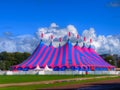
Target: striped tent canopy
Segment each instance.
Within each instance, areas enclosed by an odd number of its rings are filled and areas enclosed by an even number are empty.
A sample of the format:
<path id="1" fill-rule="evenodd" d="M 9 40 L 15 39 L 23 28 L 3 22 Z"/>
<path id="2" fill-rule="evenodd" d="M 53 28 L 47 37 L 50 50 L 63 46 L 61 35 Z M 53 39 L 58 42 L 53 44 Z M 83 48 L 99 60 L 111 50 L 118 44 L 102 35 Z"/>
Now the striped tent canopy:
<path id="1" fill-rule="evenodd" d="M 55 71 L 73 70 L 91 71 L 104 70 L 114 70 L 115 67 L 111 65 L 102 59 L 94 50 L 91 46 L 91 45 L 88 47 L 85 46 L 85 43 L 83 43 L 83 47 L 80 47 L 78 44 L 78 40 L 74 46 L 71 43 L 69 38 L 67 41 L 62 47 L 60 44 L 58 48 L 53 47 L 52 42 L 52 40 L 49 46 L 45 45 L 41 40 L 39 44 L 35 50 L 29 58 L 20 64 L 13 66 L 12 65 L 12 70 L 23 70 L 25 71 L 34 69 L 39 66 L 41 68 L 45 68 L 47 66 Z"/>

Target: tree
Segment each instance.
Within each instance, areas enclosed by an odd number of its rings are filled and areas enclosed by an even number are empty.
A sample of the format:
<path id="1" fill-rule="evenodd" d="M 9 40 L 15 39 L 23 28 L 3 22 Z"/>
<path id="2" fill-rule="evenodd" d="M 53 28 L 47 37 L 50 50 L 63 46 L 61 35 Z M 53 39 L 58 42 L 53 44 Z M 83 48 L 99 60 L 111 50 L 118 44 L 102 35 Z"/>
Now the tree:
<path id="1" fill-rule="evenodd" d="M 0 69 L 3 70 L 8 70 L 11 66 L 16 65 L 20 63 L 21 63 L 30 56 L 30 53 L 25 52 L 23 53 L 18 52 L 12 53 L 5 52 L 1 52 L 0 55 Z"/>
<path id="2" fill-rule="evenodd" d="M 107 56 L 104 58 L 106 62 L 107 62 L 112 65 L 115 65 L 114 61 L 113 56 L 109 55 L 110 56 Z"/>

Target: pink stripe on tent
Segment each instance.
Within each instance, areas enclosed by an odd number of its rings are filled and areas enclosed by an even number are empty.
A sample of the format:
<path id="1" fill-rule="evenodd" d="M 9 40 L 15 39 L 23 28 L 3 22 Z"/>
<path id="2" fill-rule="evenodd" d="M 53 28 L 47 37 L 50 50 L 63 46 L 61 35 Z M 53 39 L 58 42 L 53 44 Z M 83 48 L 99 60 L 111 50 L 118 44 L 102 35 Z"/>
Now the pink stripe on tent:
<path id="1" fill-rule="evenodd" d="M 87 59 L 87 62 L 85 58 L 82 60 L 85 60 L 86 64 L 90 66 L 91 65 L 88 61 Z M 84 53 L 82 50 L 83 55 L 85 55 L 85 57 L 90 58 L 90 57 L 85 54 Z M 90 54 L 89 51 L 88 53 Z"/>
<path id="2" fill-rule="evenodd" d="M 94 59 L 93 59 L 85 54 L 84 53 L 81 49 L 80 47 L 77 47 L 78 50 L 81 51 L 81 52 L 86 58 L 88 58 L 89 60 L 91 60 L 92 64 L 95 64 L 93 61 Z M 88 62 L 89 65 L 91 64 Z M 96 63 L 96 64 L 98 64 Z"/>
<path id="3" fill-rule="evenodd" d="M 87 60 L 86 62 L 86 60 L 83 56 L 82 58 L 84 62 L 85 60 L 84 64 L 85 62 L 86 66 L 91 66 Z"/>
<path id="4" fill-rule="evenodd" d="M 92 52 L 98 56 L 96 57 L 100 57 L 98 58 L 103 59 L 92 49 L 88 49 L 89 52 Z"/>
<path id="5" fill-rule="evenodd" d="M 78 46 L 75 47 L 75 48 L 82 53 L 85 57 L 90 58 L 88 59 L 92 61 L 90 57 L 89 57 L 85 54 L 84 53 L 80 47 Z M 85 58 L 83 62 L 86 63 L 87 62 L 87 64 L 91 65 L 89 64 L 90 63 L 86 61 Z"/>
<path id="6" fill-rule="evenodd" d="M 78 61 L 81 67 L 82 66 L 83 66 L 82 62 L 81 62 L 78 52 L 77 54 Z"/>
<path id="7" fill-rule="evenodd" d="M 72 64 L 73 66 L 77 66 L 75 61 L 74 52 L 74 47 L 72 47 Z"/>
<path id="8" fill-rule="evenodd" d="M 31 62 L 31 59 L 35 56 L 36 52 L 35 51 L 37 51 L 38 47 L 37 47 L 33 53 L 29 58 L 20 64 L 15 66 L 17 67 L 15 68 L 17 68 L 21 66 L 28 63 L 30 60 Z M 22 64 L 23 65 L 21 65 L 21 64 Z"/>
<path id="9" fill-rule="evenodd" d="M 44 54 L 37 64 L 37 65 L 41 65 L 40 64 L 45 57 L 50 48 L 51 47 L 48 47 Z"/>
<path id="10" fill-rule="evenodd" d="M 86 57 L 86 59 L 84 56 L 84 60 L 85 58 L 87 63 L 90 67 L 92 64 L 88 62 L 91 62 L 88 60 L 91 60 L 92 61 L 90 57 Z M 94 66 L 96 64 L 95 62 Z"/>
<path id="11" fill-rule="evenodd" d="M 76 49 L 83 53 L 82 49 L 78 46 L 75 46 Z"/>
<path id="12" fill-rule="evenodd" d="M 65 63 L 66 67 L 68 67 L 69 69 L 68 58 L 68 52 L 69 54 L 68 49 L 68 44 L 66 44 L 66 60 L 65 58 L 66 62 Z"/>
<path id="13" fill-rule="evenodd" d="M 58 53 L 58 48 L 56 48 L 56 51 L 53 59 L 50 65 L 52 67 L 54 67 L 54 63 L 57 57 Z"/>
<path id="14" fill-rule="evenodd" d="M 30 69 L 32 66 L 40 56 L 43 51 L 45 47 L 46 46 L 42 47 L 42 48 L 35 59 L 32 61 L 33 62 L 29 64 Z"/>
<path id="15" fill-rule="evenodd" d="M 47 56 L 47 58 L 43 64 L 43 65 L 40 66 L 46 67 L 45 66 L 46 64 L 47 66 L 47 64 L 50 59 L 50 57 L 51 57 L 54 50 L 54 47 L 50 47 L 53 49 L 49 52 L 51 53 Z"/>
<path id="16" fill-rule="evenodd" d="M 93 49 L 89 49 L 89 52 L 96 54 L 96 56 L 99 58 L 96 58 L 100 61 L 103 61 L 104 62 L 106 66 L 112 66 L 109 64 L 100 57 Z M 96 57 L 93 55 L 92 55 L 92 56 Z"/>
<path id="17" fill-rule="evenodd" d="M 93 55 L 92 55 L 88 49 L 84 47 L 83 50 L 87 52 L 88 54 L 89 52 L 89 55 L 96 59 L 98 62 L 102 64 L 101 59 L 97 58 Z M 103 60 L 102 60 L 102 61 L 106 62 Z M 105 66 L 106 66 L 106 65 L 105 64 Z"/>
<path id="18" fill-rule="evenodd" d="M 94 61 L 95 59 L 89 56 L 88 56 L 85 54 L 84 53 L 81 49 L 80 47 L 77 47 L 78 50 L 81 51 L 81 52 L 84 56 L 90 60 L 91 60 L 92 64 L 95 65 Z M 96 64 L 97 64 L 97 63 L 96 62 Z"/>
<path id="19" fill-rule="evenodd" d="M 90 56 L 87 56 L 86 54 L 84 54 L 84 52 L 82 51 L 82 49 L 78 46 L 76 49 L 78 49 L 79 51 L 81 51 L 82 54 L 85 55 L 87 58 L 89 58 L 89 60 L 91 60 L 94 63 L 93 60 L 94 60 L 94 58 L 95 58 L 95 60 L 98 60 L 98 58 L 95 57 L 93 55 L 91 58 Z M 89 53 L 89 55 L 91 55 L 90 52 L 87 51 Z M 86 51 L 86 50 L 85 50 Z M 93 58 L 92 57 L 93 57 Z M 96 63 L 97 64 L 97 63 Z"/>
<path id="20" fill-rule="evenodd" d="M 60 57 L 58 61 L 58 65 L 61 69 L 62 63 L 63 52 L 63 48 L 60 48 Z"/>
<path id="21" fill-rule="evenodd" d="M 86 61 L 82 55 L 82 59 L 85 64 L 85 67 L 87 65 Z"/>
<path id="22" fill-rule="evenodd" d="M 28 62 L 24 63 L 21 67 L 24 68 L 26 64 L 28 64 L 30 60 L 31 62 L 32 58 L 30 58 Z M 39 53 L 42 52 L 45 47 L 46 46 L 43 46 Z M 36 54 L 35 54 L 31 57 L 35 57 Z M 37 56 L 38 56 L 38 55 L 37 54 Z M 35 59 L 34 58 L 34 60 L 35 60 Z"/>

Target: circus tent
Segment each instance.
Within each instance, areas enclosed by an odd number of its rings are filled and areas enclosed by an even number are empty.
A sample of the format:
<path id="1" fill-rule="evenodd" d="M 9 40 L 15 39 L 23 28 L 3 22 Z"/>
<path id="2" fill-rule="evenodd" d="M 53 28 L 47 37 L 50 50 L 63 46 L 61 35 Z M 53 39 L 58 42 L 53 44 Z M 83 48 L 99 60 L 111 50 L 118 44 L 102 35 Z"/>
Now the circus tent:
<path id="1" fill-rule="evenodd" d="M 30 57 L 26 60 L 20 64 L 13 66 L 12 67 L 13 71 L 14 69 L 19 70 L 23 70 L 25 71 L 34 69 L 39 66 L 41 68 L 46 68 L 44 67 L 48 66 L 48 68 L 53 69 L 55 71 L 59 71 L 72 70 L 93 71 L 99 71 L 103 70 L 107 71 L 110 70 L 114 70 L 115 67 L 111 65 L 102 59 L 95 51 L 91 46 L 91 45 L 88 47 L 86 47 L 85 43 L 86 39 L 84 36 L 84 42 L 82 47 L 81 48 L 78 44 L 78 40 L 74 46 L 72 45 L 69 38 L 68 38 L 67 42 L 62 47 L 60 44 L 58 48 L 53 47 L 52 42 L 48 46 L 43 43 L 42 38 L 40 42 L 40 43 Z M 90 43 L 92 43 L 92 39 L 90 39 Z M 50 37 L 53 38 L 53 36 Z M 61 38 L 60 41 L 61 43 Z"/>

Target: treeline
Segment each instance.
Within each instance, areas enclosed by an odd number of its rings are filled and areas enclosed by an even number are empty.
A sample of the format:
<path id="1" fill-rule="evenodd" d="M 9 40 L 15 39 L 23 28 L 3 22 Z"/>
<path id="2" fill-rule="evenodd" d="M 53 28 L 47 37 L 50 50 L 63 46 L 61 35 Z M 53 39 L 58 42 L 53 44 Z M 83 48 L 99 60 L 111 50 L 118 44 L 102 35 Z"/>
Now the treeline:
<path id="1" fill-rule="evenodd" d="M 16 65 L 22 62 L 27 59 L 30 55 L 31 54 L 26 52 L 22 53 L 20 52 L 11 53 L 5 52 L 1 52 L 0 55 L 0 70 L 9 70 L 11 66 Z"/>

